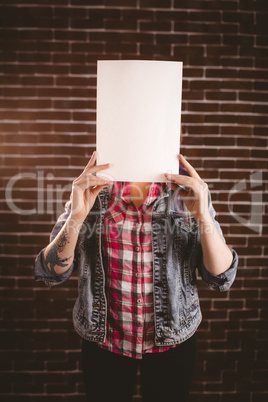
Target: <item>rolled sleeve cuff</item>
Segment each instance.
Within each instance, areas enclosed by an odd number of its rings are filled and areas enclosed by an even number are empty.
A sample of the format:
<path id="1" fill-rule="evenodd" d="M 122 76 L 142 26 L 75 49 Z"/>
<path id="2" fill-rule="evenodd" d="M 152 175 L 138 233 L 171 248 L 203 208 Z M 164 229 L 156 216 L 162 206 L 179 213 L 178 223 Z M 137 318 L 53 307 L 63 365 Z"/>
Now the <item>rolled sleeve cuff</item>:
<path id="1" fill-rule="evenodd" d="M 74 261 L 72 264 L 68 269 L 68 270 L 63 273 L 59 274 L 57 274 L 51 271 L 50 270 L 45 262 L 44 257 L 44 248 L 37 256 L 35 261 L 34 272 L 35 280 L 38 281 L 44 281 L 47 286 L 54 286 L 64 282 L 65 281 L 70 277 L 74 269 Z"/>
<path id="2" fill-rule="evenodd" d="M 237 270 L 238 262 L 238 257 L 237 253 L 233 249 L 229 247 L 233 255 L 233 260 L 231 265 L 230 268 L 226 271 L 218 275 L 214 275 L 208 271 L 205 267 L 203 263 L 201 268 L 202 276 L 203 279 L 208 285 L 210 287 L 221 292 L 229 290 L 235 279 Z"/>

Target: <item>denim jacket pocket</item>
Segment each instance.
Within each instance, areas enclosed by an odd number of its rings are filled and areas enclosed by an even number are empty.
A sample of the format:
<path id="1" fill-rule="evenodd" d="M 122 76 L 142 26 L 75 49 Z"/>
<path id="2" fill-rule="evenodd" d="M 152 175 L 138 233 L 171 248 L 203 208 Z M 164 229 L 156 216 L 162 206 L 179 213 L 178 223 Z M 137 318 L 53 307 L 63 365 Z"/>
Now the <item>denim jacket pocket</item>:
<path id="1" fill-rule="evenodd" d="M 174 249 L 179 253 L 179 257 L 180 261 L 184 260 L 188 258 L 194 245 L 198 230 L 198 226 L 196 222 L 193 217 L 187 220 L 180 216 L 172 215 L 172 219 L 174 223 L 174 237 L 173 235 L 174 243 Z"/>

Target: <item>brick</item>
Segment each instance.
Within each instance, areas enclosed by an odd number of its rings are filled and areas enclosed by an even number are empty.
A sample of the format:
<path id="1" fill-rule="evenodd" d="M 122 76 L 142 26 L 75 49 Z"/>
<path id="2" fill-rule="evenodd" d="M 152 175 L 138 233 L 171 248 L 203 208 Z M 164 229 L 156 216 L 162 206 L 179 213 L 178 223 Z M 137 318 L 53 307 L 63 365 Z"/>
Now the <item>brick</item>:
<path id="1" fill-rule="evenodd" d="M 42 88 L 37 88 L 36 94 L 41 97 L 46 97 L 50 98 L 52 97 L 63 98 L 67 97 L 66 98 L 71 96 L 71 92 L 69 88 L 62 88 L 44 87 L 40 87 Z"/>
<path id="2" fill-rule="evenodd" d="M 143 8 L 148 8 L 152 7 L 157 8 L 170 8 L 171 2 L 170 0 L 164 1 L 166 0 L 140 0 L 140 7 Z"/>
<path id="3" fill-rule="evenodd" d="M 213 89 L 214 91 L 220 89 L 220 83 L 219 81 L 207 80 L 195 80 L 191 82 L 190 89 L 195 90 Z"/>
<path id="4" fill-rule="evenodd" d="M 263 36 L 263 35 L 261 36 L 257 36 L 256 39 L 256 45 L 259 46 L 267 46 L 268 42 L 267 36 Z"/>
<path id="5" fill-rule="evenodd" d="M 0 76 L 0 81 L 1 85 L 18 85 L 19 83 L 19 77 L 12 75 L 8 76 L 6 71 L 6 75 Z M 12 74 L 11 68 L 12 67 L 8 66 L 7 71 L 9 71 L 9 74 Z M 3 69 L 4 71 L 4 68 Z"/>
<path id="6" fill-rule="evenodd" d="M 256 67 L 259 68 L 267 68 L 268 62 L 266 57 L 265 59 L 263 58 L 264 59 L 258 58 L 257 58 L 255 64 L 256 62 Z"/>
<path id="7" fill-rule="evenodd" d="M 221 43 L 221 39 L 220 35 L 190 35 L 190 44 L 203 44 L 205 43 L 210 45 L 211 44 L 217 44 L 219 45 Z"/>
<path id="8" fill-rule="evenodd" d="M 221 65 L 227 67 L 231 66 L 234 67 L 242 67 L 240 68 L 249 67 L 253 67 L 253 58 L 249 57 L 250 58 L 242 58 L 226 57 L 222 56 L 224 57 L 221 57 Z"/>
<path id="9" fill-rule="evenodd" d="M 91 100 L 56 100 L 54 101 L 53 102 L 53 106 L 57 109 L 96 109 L 96 102 L 95 100 L 89 101 Z"/>
<path id="10" fill-rule="evenodd" d="M 219 105 L 215 103 L 209 103 L 205 102 L 199 103 L 193 103 L 189 102 L 188 105 L 188 110 L 192 112 L 196 111 L 199 112 L 201 111 L 206 112 L 218 112 L 219 110 Z"/>
<path id="11" fill-rule="evenodd" d="M 105 19 L 104 22 L 103 27 L 104 25 L 104 29 L 113 30 L 136 30 L 137 28 L 137 21 L 133 20 L 120 20 L 119 18 L 117 19 Z"/>
<path id="12" fill-rule="evenodd" d="M 174 30 L 177 31 L 184 31 L 197 32 L 208 33 L 212 34 L 219 33 L 231 34 L 238 33 L 238 26 L 234 24 L 220 24 L 216 22 L 216 23 L 211 22 L 210 24 L 197 22 L 194 20 L 190 21 L 188 21 L 180 23 L 175 23 Z M 196 21 L 202 21 L 202 12 L 198 17 L 198 13 L 196 13 L 196 17 L 197 19 Z"/>
<path id="13" fill-rule="evenodd" d="M 256 69 L 243 69 L 239 70 L 238 75 L 239 78 L 243 78 L 244 79 L 248 78 L 259 79 L 266 79 L 266 76 L 265 71 L 260 70 L 255 68 Z"/>
<path id="14" fill-rule="evenodd" d="M 189 20 L 200 21 L 211 21 L 215 22 L 216 21 L 220 21 L 221 17 L 220 18 L 220 13 L 216 11 L 210 12 L 205 11 L 203 12 L 197 11 L 199 12 L 190 12 L 188 15 Z"/>
<path id="15" fill-rule="evenodd" d="M 52 130 L 52 124 L 50 123 L 45 122 L 41 123 L 34 122 L 28 123 L 20 122 L 19 125 L 19 131 L 22 132 L 41 132 L 51 132 Z M 21 140 L 19 141 L 25 140 L 25 133 L 23 136 L 20 136 L 17 138 Z"/>
<path id="16" fill-rule="evenodd" d="M 186 35 L 170 34 L 159 34 L 157 35 L 156 36 L 156 43 L 161 45 L 174 44 L 179 43 L 183 44 L 187 43 L 187 37 Z M 181 52 L 183 52 L 185 48 L 183 47 L 179 47 L 181 48 Z M 203 52 L 202 53 L 203 55 Z"/>
<path id="17" fill-rule="evenodd" d="M 183 91 L 183 100 L 202 100 L 203 98 L 203 93 L 200 91 Z"/>
<path id="18" fill-rule="evenodd" d="M 26 30 L 21 30 L 19 34 L 19 38 L 22 40 L 51 40 L 53 37 L 51 30 L 38 30 L 32 31 L 34 30 L 30 30 L 24 29 Z"/>
<path id="19" fill-rule="evenodd" d="M 266 102 L 268 98 L 268 94 L 267 93 L 253 92 L 250 93 L 246 92 L 243 92 L 239 93 L 239 99 L 245 101 L 265 102 Z"/>
<path id="20" fill-rule="evenodd" d="M 224 103 L 226 104 L 221 104 L 221 111 L 224 112 L 231 112 L 231 111 L 239 113 L 249 113 L 253 112 L 253 106 L 249 104 L 235 103 Z"/>
<path id="21" fill-rule="evenodd" d="M 92 112 L 74 112 L 73 115 L 73 120 L 84 121 L 96 121 L 96 114 Z"/>
<path id="22" fill-rule="evenodd" d="M 267 128 L 265 127 L 254 127 L 254 135 L 259 136 L 265 136 L 266 138 L 267 134 Z"/>
<path id="23" fill-rule="evenodd" d="M 75 6 L 79 5 L 83 5 L 88 6 L 88 1 L 86 0 L 71 0 L 71 3 L 70 4 Z M 102 5 L 104 4 L 104 0 L 94 0 L 90 3 L 92 6 L 97 5 Z"/>
<path id="24" fill-rule="evenodd" d="M 254 33 L 262 34 L 266 34 L 267 32 L 266 27 L 266 13 L 257 13 L 256 16 L 256 22 L 255 31 Z"/>
<path id="25" fill-rule="evenodd" d="M 230 123 L 235 124 L 233 123 L 238 123 L 239 116 L 237 117 L 234 115 L 230 113 L 228 114 L 217 114 L 213 115 L 213 114 L 205 116 L 205 121 L 208 123 Z M 247 117 L 248 123 L 249 124 L 251 124 L 252 119 L 253 120 L 255 121 L 255 117 L 253 115 L 252 118 Z"/>
<path id="26" fill-rule="evenodd" d="M 233 55 L 237 55 L 238 51 L 238 49 L 234 46 L 212 46 L 212 45 L 207 47 L 207 55 L 210 56 L 218 56 Z"/>
<path id="27" fill-rule="evenodd" d="M 186 18 L 187 20 L 187 12 L 185 11 L 165 10 L 161 9 L 163 10 L 158 10 L 152 11 L 146 10 L 148 14 L 148 12 L 150 12 L 154 14 L 143 16 L 142 15 L 139 19 L 145 20 L 152 21 L 153 19 L 158 22 L 165 22 L 169 23 L 175 21 L 185 21 Z M 159 31 L 159 29 L 156 25 L 156 31 Z"/>
<path id="28" fill-rule="evenodd" d="M 4 51 L 7 50 L 11 50 L 15 52 L 18 51 L 27 51 L 25 52 L 32 51 L 36 51 L 36 46 L 35 42 L 28 42 L 20 41 L 22 42 L 16 41 L 9 41 L 8 39 L 4 41 L 3 41 L 0 43 L 1 47 Z"/>
<path id="29" fill-rule="evenodd" d="M 74 29 L 103 29 L 104 27 L 104 23 L 103 18 L 97 18 L 99 19 L 93 18 L 92 19 L 89 13 L 89 18 L 87 19 L 72 19 L 71 22 L 71 27 Z"/>
<path id="30" fill-rule="evenodd" d="M 213 68 L 212 68 L 207 68 L 206 71 L 206 77 L 225 78 L 229 78 L 227 79 L 233 78 L 237 78 L 237 71 L 234 69 Z M 231 83 L 234 81 L 222 81 L 221 85 L 222 89 L 224 85 L 225 84 L 229 82 Z"/>
<path id="31" fill-rule="evenodd" d="M 252 83 L 250 82 L 245 81 L 241 81 L 235 80 L 237 81 L 226 81 L 222 82 L 222 89 L 233 89 L 248 90 L 252 90 Z"/>
<path id="32" fill-rule="evenodd" d="M 249 47 L 254 45 L 254 39 L 252 36 L 246 35 L 223 35 L 223 44 L 226 45 L 244 45 Z"/>
<path id="33" fill-rule="evenodd" d="M 254 82 L 254 90 L 259 91 L 261 91 L 268 90 L 268 83 L 264 81 L 258 81 Z"/>
<path id="34" fill-rule="evenodd" d="M 253 57 L 263 58 L 267 57 L 267 48 L 263 47 L 254 47 L 244 46 L 240 46 L 240 53 L 241 57 L 248 56 L 255 56 Z"/>
<path id="35" fill-rule="evenodd" d="M 5 87 L 3 90 L 3 96 L 8 97 L 18 97 L 22 96 L 25 97 L 31 97 L 36 96 L 37 92 L 35 88 L 31 87 L 32 88 L 22 87 Z"/>
<path id="36" fill-rule="evenodd" d="M 87 39 L 87 32 L 83 31 L 79 31 L 77 30 L 75 31 L 62 30 L 58 31 L 55 31 L 55 38 L 56 40 L 73 41 L 86 41 Z"/>
<path id="37" fill-rule="evenodd" d="M 52 57 L 52 61 L 55 63 L 71 63 L 71 66 L 75 64 L 84 64 L 86 60 L 86 56 L 85 54 L 81 54 L 75 53 L 77 54 L 53 54 Z"/>
<path id="38" fill-rule="evenodd" d="M 26 86 L 38 85 L 42 86 L 47 85 L 51 85 L 53 84 L 53 80 L 52 77 L 44 76 L 42 77 L 21 77 L 20 81 L 21 85 Z"/>
<path id="39" fill-rule="evenodd" d="M 201 77 L 203 76 L 203 72 L 202 68 L 194 68 L 188 67 L 188 68 L 184 66 L 183 73 L 184 77 L 184 81 L 186 77 Z"/>
<path id="40" fill-rule="evenodd" d="M 159 21 L 155 22 L 143 21 L 140 22 L 140 30 L 143 31 L 154 31 L 152 32 L 158 31 L 163 32 L 167 31 L 167 32 L 171 31 L 171 22 L 170 20 L 168 21 Z M 183 36 L 186 37 L 186 35 Z"/>
<path id="41" fill-rule="evenodd" d="M 111 44 L 107 44 L 105 47 L 106 52 L 110 53 L 111 52 L 120 52 L 124 53 L 128 52 L 129 54 L 134 53 L 132 54 L 136 54 L 137 50 L 137 44 L 123 43 L 109 43 Z"/>
<path id="42" fill-rule="evenodd" d="M 73 133 L 88 132 L 88 129 L 86 124 L 84 123 L 74 123 L 76 124 L 69 122 L 71 123 L 54 123 L 53 127 L 54 127 L 55 132 L 64 132 L 69 133 L 69 132 Z M 68 138 L 68 135 L 65 137 Z"/>
<path id="43" fill-rule="evenodd" d="M 19 62 L 28 63 L 49 63 L 51 60 L 51 55 L 48 53 L 31 53 L 33 52 L 23 53 L 19 52 L 18 55 L 18 60 Z"/>
<path id="44" fill-rule="evenodd" d="M 67 77 L 62 76 L 64 77 L 57 77 L 56 80 L 56 85 L 61 86 L 87 86 L 89 83 L 89 79 L 86 77 Z"/>
<path id="45" fill-rule="evenodd" d="M 226 125 L 221 127 L 221 134 L 232 135 L 236 135 L 251 136 L 252 134 L 252 129 L 251 127 L 239 126 L 238 125 L 234 126 L 230 126 Z M 247 141 L 247 137 L 245 140 Z"/>

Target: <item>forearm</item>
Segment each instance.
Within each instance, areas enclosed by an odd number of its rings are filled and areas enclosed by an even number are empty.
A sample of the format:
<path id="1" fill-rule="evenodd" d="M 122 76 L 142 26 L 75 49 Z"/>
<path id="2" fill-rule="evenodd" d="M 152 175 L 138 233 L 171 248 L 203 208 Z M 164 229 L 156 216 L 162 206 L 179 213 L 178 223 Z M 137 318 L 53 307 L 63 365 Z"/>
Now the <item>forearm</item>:
<path id="1" fill-rule="evenodd" d="M 203 263 L 205 267 L 208 271 L 214 275 L 219 275 L 229 269 L 232 263 L 233 259 L 232 253 L 220 235 L 210 215 L 198 221 L 200 233 L 201 243 L 203 255 Z"/>
<path id="2" fill-rule="evenodd" d="M 69 269 L 73 262 L 74 256 L 74 252 L 77 241 L 78 236 L 82 223 L 77 223 L 70 217 L 69 217 L 60 231 L 53 241 L 47 246 L 44 252 L 44 259 L 47 266 L 51 271 L 57 273 L 55 274 L 60 274 L 65 272 Z"/>

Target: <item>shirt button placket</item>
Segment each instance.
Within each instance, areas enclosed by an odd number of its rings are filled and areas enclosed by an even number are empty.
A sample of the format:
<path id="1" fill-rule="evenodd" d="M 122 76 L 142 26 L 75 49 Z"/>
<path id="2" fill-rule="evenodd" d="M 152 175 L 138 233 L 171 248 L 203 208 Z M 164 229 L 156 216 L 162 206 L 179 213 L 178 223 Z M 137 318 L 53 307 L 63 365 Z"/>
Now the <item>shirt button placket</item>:
<path id="1" fill-rule="evenodd" d="M 136 330 L 139 335 L 137 338 L 137 350 L 141 355 L 143 348 L 143 336 L 141 336 L 143 333 L 143 300 L 141 292 L 142 274 L 141 272 L 142 270 L 141 266 L 142 262 L 141 257 L 139 257 L 136 269 L 135 275 L 137 283 L 138 289 L 136 296 L 137 309 L 138 315 L 137 313 L 135 324 Z M 135 252 L 140 253 L 142 249 L 140 241 L 142 220 L 142 215 L 140 211 L 137 214 L 137 220 L 135 224 L 136 232 L 136 236 L 137 242 L 134 248 Z"/>

